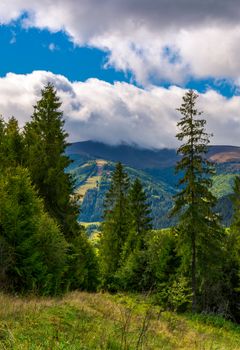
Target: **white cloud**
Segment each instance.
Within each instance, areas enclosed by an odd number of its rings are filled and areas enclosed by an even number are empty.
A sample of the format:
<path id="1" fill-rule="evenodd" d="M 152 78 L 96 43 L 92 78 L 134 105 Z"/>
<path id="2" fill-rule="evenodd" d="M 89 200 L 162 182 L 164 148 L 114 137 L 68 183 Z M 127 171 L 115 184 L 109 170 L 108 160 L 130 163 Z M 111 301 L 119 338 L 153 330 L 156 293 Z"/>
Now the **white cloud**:
<path id="1" fill-rule="evenodd" d="M 49 50 L 53 52 L 57 50 L 58 50 L 58 46 L 56 44 L 52 43 L 51 42 L 48 46 Z"/>
<path id="2" fill-rule="evenodd" d="M 19 119 L 21 126 L 29 119 L 33 110 L 33 106 L 41 94 L 41 88 L 49 81 L 54 83 L 63 102 L 62 107 L 66 121 L 66 127 L 70 135 L 70 141 L 93 140 L 114 144 L 124 142 L 150 148 L 173 147 L 177 145 L 175 136 L 176 132 L 176 124 L 180 117 L 176 109 L 180 106 L 182 97 L 185 91 L 179 87 L 173 86 L 168 89 L 160 87 L 151 86 L 146 89 L 141 89 L 131 84 L 118 82 L 112 84 L 96 79 L 90 79 L 84 82 L 71 82 L 63 76 L 43 71 L 36 71 L 27 75 L 19 75 L 10 73 L 5 77 L 0 79 L 0 111 L 6 119 L 13 115 Z M 208 132 L 214 132 L 213 143 L 239 145 L 240 123 L 240 97 L 235 97 L 228 99 L 211 90 L 199 96 L 199 110 L 204 110 L 204 116 L 207 120 Z"/>
<path id="3" fill-rule="evenodd" d="M 173 1 L 165 0 L 100 0 L 58 0 L 54 1 L 50 0 L 1 0 L 0 5 L 0 23 L 5 24 L 17 19 L 23 14 L 22 24 L 26 27 L 46 28 L 54 32 L 62 30 L 66 32 L 74 43 L 78 45 L 92 45 L 109 52 L 109 64 L 120 70 L 132 72 L 139 83 L 146 85 L 154 81 L 168 80 L 175 83 L 180 82 L 191 75 L 201 78 L 210 77 L 222 78 L 223 77 L 235 80 L 239 78 L 240 64 L 239 56 L 240 26 L 239 22 L 240 4 L 238 0 L 220 0 L 216 1 L 208 0 L 197 1 L 189 0 L 177 0 Z"/>

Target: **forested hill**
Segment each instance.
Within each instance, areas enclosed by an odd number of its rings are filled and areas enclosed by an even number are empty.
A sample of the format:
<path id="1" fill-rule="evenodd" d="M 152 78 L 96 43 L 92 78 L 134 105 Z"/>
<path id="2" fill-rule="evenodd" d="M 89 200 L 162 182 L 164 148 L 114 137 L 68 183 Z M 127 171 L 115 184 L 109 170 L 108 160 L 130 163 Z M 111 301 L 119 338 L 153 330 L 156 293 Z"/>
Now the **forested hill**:
<path id="1" fill-rule="evenodd" d="M 68 154 L 74 161 L 69 168 L 76 180 L 77 190 L 82 197 L 80 220 L 84 222 L 97 222 L 102 220 L 102 210 L 104 197 L 109 185 L 110 174 L 114 168 L 116 162 L 120 161 L 127 167 L 127 171 L 131 179 L 139 177 L 143 183 L 148 196 L 151 207 L 154 227 L 158 228 L 167 227 L 175 223 L 167 216 L 172 205 L 172 196 L 177 190 L 177 178 L 174 171 L 174 167 L 178 158 L 176 150 L 172 149 L 149 150 L 127 145 L 112 146 L 97 142 L 90 141 L 73 143 L 67 149 Z M 223 217 L 224 224 L 229 224 L 232 210 L 229 195 L 232 191 L 233 180 L 236 174 L 240 173 L 240 147 L 228 146 L 210 146 L 207 157 L 216 163 L 217 174 L 213 178 L 213 191 L 218 199 L 218 209 Z"/>

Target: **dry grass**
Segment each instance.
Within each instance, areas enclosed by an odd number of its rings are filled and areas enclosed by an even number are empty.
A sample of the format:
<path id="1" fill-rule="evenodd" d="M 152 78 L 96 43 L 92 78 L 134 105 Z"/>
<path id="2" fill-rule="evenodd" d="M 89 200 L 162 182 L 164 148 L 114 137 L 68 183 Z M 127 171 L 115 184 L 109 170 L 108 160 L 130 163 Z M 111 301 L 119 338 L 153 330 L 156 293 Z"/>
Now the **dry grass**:
<path id="1" fill-rule="evenodd" d="M 76 193 L 83 199 L 86 193 L 89 189 L 92 189 L 97 187 L 99 182 L 101 178 L 101 176 L 91 176 L 93 177 L 89 177 L 86 182 L 77 189 Z"/>

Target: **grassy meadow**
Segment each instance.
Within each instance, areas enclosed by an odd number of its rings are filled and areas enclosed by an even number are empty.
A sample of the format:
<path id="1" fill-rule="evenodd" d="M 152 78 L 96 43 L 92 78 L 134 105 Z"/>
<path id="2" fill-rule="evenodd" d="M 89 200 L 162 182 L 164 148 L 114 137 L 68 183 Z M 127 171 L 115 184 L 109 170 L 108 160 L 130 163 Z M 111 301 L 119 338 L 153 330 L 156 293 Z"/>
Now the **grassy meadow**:
<path id="1" fill-rule="evenodd" d="M 73 292 L 61 298 L 16 297 L 0 294 L 0 349 L 27 350 L 38 350 L 42 349 L 53 350 L 69 349 L 74 350 L 103 350 L 107 349 L 118 350 L 163 349 L 170 350 L 175 349 L 224 350 L 235 350 L 240 349 L 240 327 L 219 317 L 187 314 L 181 315 L 169 312 L 164 312 L 156 306 L 152 306 L 149 297 L 137 296 L 116 295 L 93 293 Z"/>

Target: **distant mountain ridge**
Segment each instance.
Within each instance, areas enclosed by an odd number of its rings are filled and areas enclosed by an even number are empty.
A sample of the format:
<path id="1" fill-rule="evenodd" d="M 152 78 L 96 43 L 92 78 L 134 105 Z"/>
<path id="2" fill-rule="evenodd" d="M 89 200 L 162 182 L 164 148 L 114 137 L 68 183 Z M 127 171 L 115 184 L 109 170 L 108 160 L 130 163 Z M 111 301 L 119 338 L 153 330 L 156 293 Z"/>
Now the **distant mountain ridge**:
<path id="1" fill-rule="evenodd" d="M 73 143 L 67 147 L 67 153 L 73 161 L 68 170 L 74 177 L 76 181 L 76 190 L 82 198 L 81 205 L 80 221 L 87 222 L 97 222 L 102 220 L 103 212 L 103 202 L 110 183 L 111 173 L 113 170 L 116 162 L 121 161 L 125 166 L 131 181 L 138 176 L 145 187 L 152 213 L 153 223 L 155 228 L 169 227 L 175 223 L 174 219 L 170 219 L 168 214 L 173 204 L 173 196 L 178 190 L 178 181 L 179 177 L 175 173 L 175 165 L 179 157 L 174 149 L 166 149 L 155 150 L 143 149 L 128 145 L 111 146 L 103 143 L 91 141 Z M 240 173 L 240 147 L 220 145 L 221 146 L 210 146 L 207 155 L 208 158 L 216 163 L 216 174 L 213 178 L 213 186 L 212 190 L 214 194 L 218 199 L 217 210 L 222 216 L 224 224 L 229 225 L 232 213 L 232 208 L 229 196 L 231 192 L 235 176 Z"/>
<path id="2" fill-rule="evenodd" d="M 151 169 L 160 168 L 162 169 L 174 166 L 179 158 L 176 152 L 176 149 L 171 149 L 165 148 L 157 150 L 146 149 L 123 144 L 121 145 L 113 146 L 98 142 L 92 141 L 85 141 L 73 143 L 68 147 L 67 152 L 69 154 L 77 154 L 90 159 L 103 159 L 115 162 L 119 161 L 129 166 L 140 169 L 145 169 L 149 168 Z M 235 146 L 218 145 L 214 146 L 209 146 L 208 158 L 218 163 L 237 161 L 240 161 L 240 147 Z"/>

